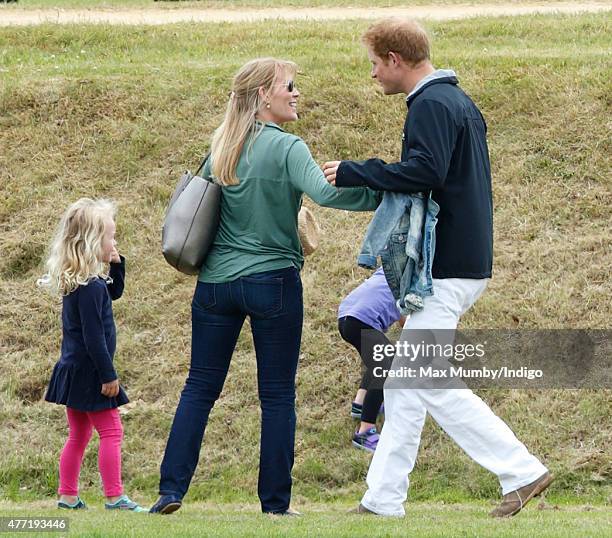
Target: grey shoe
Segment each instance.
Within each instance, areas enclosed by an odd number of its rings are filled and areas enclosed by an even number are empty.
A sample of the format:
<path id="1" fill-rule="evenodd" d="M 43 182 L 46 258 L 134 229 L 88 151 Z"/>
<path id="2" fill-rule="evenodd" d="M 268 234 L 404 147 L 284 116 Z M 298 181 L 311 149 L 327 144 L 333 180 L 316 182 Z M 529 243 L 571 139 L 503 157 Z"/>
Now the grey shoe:
<path id="1" fill-rule="evenodd" d="M 281 512 L 267 512 L 265 513 L 274 516 L 281 516 L 296 517 L 300 517 L 303 515 L 290 507 L 286 510 Z"/>

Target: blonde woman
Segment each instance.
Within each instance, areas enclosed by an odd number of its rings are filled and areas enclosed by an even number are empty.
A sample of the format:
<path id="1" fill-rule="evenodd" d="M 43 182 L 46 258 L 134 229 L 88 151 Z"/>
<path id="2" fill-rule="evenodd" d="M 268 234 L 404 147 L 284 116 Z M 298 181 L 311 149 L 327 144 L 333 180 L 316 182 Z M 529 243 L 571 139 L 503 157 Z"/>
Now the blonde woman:
<path id="1" fill-rule="evenodd" d="M 62 218 L 47 262 L 48 274 L 38 282 L 63 296 L 61 357 L 54 367 L 45 398 L 47 401 L 66 406 L 69 435 L 60 456 L 59 468 L 58 509 L 83 509 L 87 507 L 79 496 L 78 482 L 84 452 L 95 428 L 100 438 L 98 461 L 106 501 L 105 508 L 142 512 L 148 511 L 124 495 L 121 477 L 121 449 L 123 430 L 118 407 L 128 402 L 113 365 L 116 337 L 111 301 L 120 298 L 123 292 L 125 273 L 125 259 L 117 253 L 115 239 L 115 207 L 110 201 L 82 198 L 69 207 Z M 106 275 L 105 268 L 110 262 L 110 270 Z"/>
<path id="2" fill-rule="evenodd" d="M 220 224 L 216 238 L 200 273 L 192 303 L 192 346 L 190 371 L 177 408 L 161 467 L 160 498 L 150 511 L 165 514 L 179 509 L 195 470 L 209 414 L 222 389 L 235 345 L 245 319 L 249 317 L 256 353 L 258 388 L 262 414 L 258 492 L 263 512 L 287 515 L 297 514 L 290 508 L 291 474 L 294 458 L 295 408 L 295 379 L 299 355 L 303 316 L 302 287 L 300 276 L 303 254 L 298 235 L 297 218 L 304 192 L 319 205 L 352 210 L 374 210 L 379 202 L 378 196 L 368 189 L 336 189 L 328 185 L 304 142 L 298 137 L 284 131 L 281 125 L 297 120 L 299 93 L 295 80 L 296 66 L 291 62 L 264 57 L 248 62 L 235 75 L 224 120 L 213 136 L 210 161 L 203 173 L 211 173 L 223 187 Z"/>

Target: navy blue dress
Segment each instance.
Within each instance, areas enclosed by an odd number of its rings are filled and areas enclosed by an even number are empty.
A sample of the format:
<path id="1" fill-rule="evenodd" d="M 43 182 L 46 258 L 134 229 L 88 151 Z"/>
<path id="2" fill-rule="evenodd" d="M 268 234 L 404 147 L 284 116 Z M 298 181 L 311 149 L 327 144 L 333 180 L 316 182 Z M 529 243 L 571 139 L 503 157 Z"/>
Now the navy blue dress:
<path id="1" fill-rule="evenodd" d="M 112 309 L 112 301 L 121 297 L 124 288 L 125 270 L 125 258 L 121 257 L 121 263 L 111 263 L 109 273 L 112 283 L 99 278 L 92 278 L 87 285 L 82 285 L 68 295 L 63 297 L 62 323 L 63 331 L 61 357 L 54 367 L 45 398 L 46 401 L 64 405 L 80 411 L 96 411 L 115 408 L 130 401 L 121 386 L 117 397 L 109 398 L 100 393 L 102 385 L 118 378 L 113 365 L 113 357 L 116 346 L 116 332 Z"/>

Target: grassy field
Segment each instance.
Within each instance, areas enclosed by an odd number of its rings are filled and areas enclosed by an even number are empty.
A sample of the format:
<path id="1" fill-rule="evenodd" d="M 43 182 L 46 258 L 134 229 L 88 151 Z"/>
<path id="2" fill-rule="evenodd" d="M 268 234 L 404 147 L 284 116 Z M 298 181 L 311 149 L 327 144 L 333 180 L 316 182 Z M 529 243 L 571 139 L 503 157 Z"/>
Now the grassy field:
<path id="1" fill-rule="evenodd" d="M 451 528 L 453 537 L 503 538 L 546 537 L 565 538 L 585 537 L 594 538 L 609 536 L 610 514 L 605 508 L 589 506 L 528 508 L 519 516 L 511 520 L 493 520 L 486 515 L 490 507 L 483 504 L 474 505 L 427 503 L 411 503 L 405 519 L 390 518 L 384 519 L 345 513 L 348 507 L 343 505 L 304 505 L 302 518 L 282 518 L 262 515 L 254 505 L 238 505 L 191 504 L 170 517 L 164 517 L 144 514 L 108 513 L 98 507 L 92 507 L 86 512 L 68 513 L 41 506 L 24 510 L 10 503 L 0 503 L 0 516 L 21 517 L 69 517 L 69 532 L 64 536 L 144 537 L 148 538 L 173 536 L 250 537 L 256 536 L 292 538 L 310 537 L 345 537 L 368 536 L 437 538 L 448 535 Z M 12 534 L 17 538 L 24 534 Z"/>
<path id="2" fill-rule="evenodd" d="M 129 0 L 22 0 L 6 5 L 16 8 L 111 8 L 140 8 L 151 7 L 169 9 L 194 8 L 198 7 L 205 8 L 267 7 L 280 7 L 284 6 L 299 7 L 336 7 L 340 6 L 355 7 L 368 7 L 372 6 L 383 7 L 397 6 L 406 7 L 400 0 L 260 0 L 221 0 L 177 1 Z M 560 0 L 539 0 L 535 2 L 527 0 L 412 0 L 410 5 L 454 5 L 463 4 L 467 5 L 490 4 L 516 4 L 541 3 L 539 4 L 556 3 Z"/>
<path id="3" fill-rule="evenodd" d="M 119 202 L 118 236 L 120 249 L 128 258 L 127 290 L 114 309 L 119 335 L 116 365 L 133 403 L 125 411 L 124 475 L 128 491 L 147 503 L 154 499 L 165 439 L 188 366 L 190 297 L 195 282 L 168 267 L 159 252 L 160 229 L 165 206 L 182 169 L 196 165 L 222 115 L 232 73 L 246 60 L 259 55 L 285 56 L 300 63 L 301 120 L 288 128 L 304 138 L 319 161 L 334 158 L 397 157 L 405 106 L 401 97 L 383 98 L 368 76 L 368 63 L 358 38 L 367 23 L 269 23 L 244 25 L 178 25 L 148 28 L 53 26 L 0 29 L 0 295 L 0 439 L 0 496 L 18 503 L 53 497 L 57 484 L 57 457 L 66 434 L 62 408 L 40 401 L 60 346 L 59 305 L 35 288 L 45 250 L 59 215 L 68 202 L 84 195 L 112 196 Z M 610 326 L 610 126 L 609 13 L 590 16 L 487 19 L 431 25 L 436 66 L 451 66 L 487 117 L 494 178 L 495 214 L 495 275 L 486 294 L 463 320 L 463 327 L 585 328 Z M 362 494 L 369 456 L 350 447 L 349 405 L 359 379 L 359 359 L 336 335 L 335 316 L 338 301 L 368 275 L 353 265 L 369 215 L 315 208 L 324 232 L 321 247 L 304 267 L 306 318 L 298 383 L 298 414 L 294 498 L 296 506 L 325 502 L 353 503 Z M 535 454 L 542 458 L 557 476 L 548 496 L 551 503 L 610 503 L 612 401 L 608 390 L 496 391 L 480 393 Z M 222 396 L 212 414 L 189 501 L 255 503 L 259 418 L 251 337 L 245 327 Z M 497 499 L 496 479 L 473 463 L 429 420 L 411 487 L 410 500 L 451 503 Z M 482 514 L 483 525 L 465 535 L 527 536 L 543 517 L 551 534 L 565 520 L 570 530 L 583 519 L 576 511 L 544 512 L 506 524 L 485 522 L 485 508 L 469 507 L 466 514 Z M 439 505 L 414 508 L 424 536 L 444 528 L 454 508 Z M 87 498 L 100 499 L 95 447 L 91 445 L 85 460 L 81 483 Z M 342 536 L 364 525 L 323 511 L 314 522 Z M 83 516 L 83 533 L 106 525 L 102 515 Z M 233 523 L 215 507 L 220 532 Z M 184 519 L 185 533 L 196 532 L 198 517 Z M 249 535 L 254 520 L 248 516 L 237 528 Z M 389 535 L 407 530 L 401 523 L 389 523 Z M 458 526 L 472 520 L 457 509 Z M 309 520 L 289 524 L 303 532 Z M 273 535 L 278 525 L 262 521 Z"/>

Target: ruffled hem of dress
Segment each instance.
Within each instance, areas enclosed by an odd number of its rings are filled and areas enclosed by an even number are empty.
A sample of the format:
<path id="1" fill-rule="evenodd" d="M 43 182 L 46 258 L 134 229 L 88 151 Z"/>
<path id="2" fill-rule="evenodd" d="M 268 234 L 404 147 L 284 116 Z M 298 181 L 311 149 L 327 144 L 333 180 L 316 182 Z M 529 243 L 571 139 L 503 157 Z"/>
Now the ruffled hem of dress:
<path id="1" fill-rule="evenodd" d="M 75 366 L 58 362 L 54 368 L 45 397 L 46 401 L 57 404 L 84 411 L 96 411 L 115 408 L 130 402 L 122 386 L 120 388 L 118 396 L 114 398 L 107 398 L 101 395 L 98 400 L 90 402 L 84 401 L 83 396 L 81 392 L 82 388 L 73 380 L 76 374 L 76 370 Z M 72 395 L 73 389 L 79 392 Z"/>

